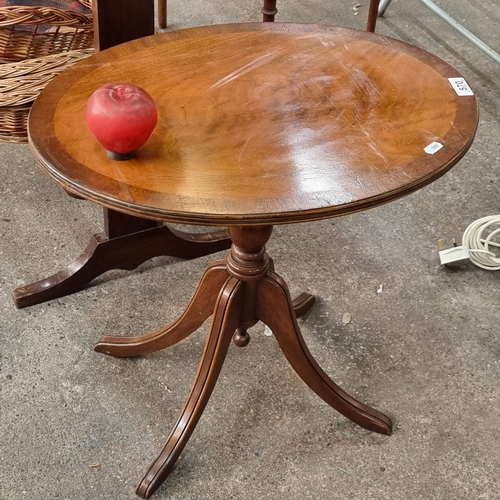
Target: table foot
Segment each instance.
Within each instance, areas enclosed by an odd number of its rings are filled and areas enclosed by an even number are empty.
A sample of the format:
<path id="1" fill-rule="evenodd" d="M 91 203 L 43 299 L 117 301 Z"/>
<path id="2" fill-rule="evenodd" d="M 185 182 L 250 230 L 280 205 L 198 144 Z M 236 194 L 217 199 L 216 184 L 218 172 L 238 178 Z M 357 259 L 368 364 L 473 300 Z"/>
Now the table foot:
<path id="1" fill-rule="evenodd" d="M 109 238 L 101 233 L 93 236 L 85 251 L 71 264 L 66 268 L 45 279 L 18 288 L 13 291 L 13 296 L 16 307 L 21 308 L 56 299 L 73 293 L 82 289 L 91 281 L 105 272 L 114 269 L 132 270 L 151 258 L 164 255 L 188 259 L 194 258 L 229 248 L 230 241 L 225 230 L 211 233 L 197 234 L 182 233 L 166 226 L 156 227 L 118 237 Z"/>
<path id="2" fill-rule="evenodd" d="M 295 315 L 297 318 L 302 316 L 309 311 L 309 310 L 315 302 L 315 297 L 307 292 L 302 292 L 292 301 L 292 305 Z"/>
<path id="3" fill-rule="evenodd" d="M 208 317 L 213 314 L 218 295 L 229 275 L 224 261 L 217 261 L 212 263 L 203 276 L 196 292 L 184 313 L 178 320 L 167 327 L 144 335 L 133 337 L 102 336 L 94 346 L 94 351 L 117 357 L 129 357 L 141 355 L 157 351 L 173 345 L 179 342 L 201 327 Z"/>
<path id="4" fill-rule="evenodd" d="M 211 326 L 199 368 L 194 383 L 183 410 L 162 451 L 139 484 L 136 490 L 137 495 L 145 499 L 149 498 L 165 480 L 190 437 L 209 399 L 220 372 L 234 332 L 239 325 L 243 304 L 243 283 L 237 279 L 232 277 L 227 280 L 218 297 Z"/>
<path id="5" fill-rule="evenodd" d="M 233 243 L 225 261 L 219 261 L 210 266 L 204 275 L 196 293 L 183 316 L 169 327 L 151 334 L 133 338 L 103 337 L 95 346 L 96 351 L 115 356 L 132 356 L 158 350 L 167 347 L 184 338 L 201 325 L 210 314 L 213 306 L 213 317 L 201 362 L 189 396 L 182 412 L 162 451 L 139 484 L 136 491 L 141 498 L 149 498 L 168 476 L 194 429 L 211 394 L 219 374 L 231 340 L 241 347 L 249 342 L 248 330 L 260 320 L 269 326 L 275 335 L 283 352 L 295 371 L 312 390 L 332 407 L 362 427 L 384 434 L 390 434 L 392 425 L 390 419 L 381 413 L 355 400 L 334 383 L 321 369 L 309 351 L 302 337 L 297 321 L 297 315 L 304 314 L 314 302 L 314 297 L 307 293 L 301 294 L 293 303 L 285 282 L 274 271 L 274 264 L 265 251 L 265 244 L 272 233 L 272 226 L 230 227 L 229 232 Z"/>
<path id="6" fill-rule="evenodd" d="M 321 398 L 333 408 L 360 426 L 372 431 L 389 435 L 392 430 L 392 422 L 388 417 L 374 409 L 354 399 L 330 379 L 317 363 L 308 349 L 303 338 L 296 320 L 288 288 L 282 278 L 272 271 L 269 271 L 266 277 L 261 281 L 259 289 L 259 298 L 257 306 L 257 317 L 267 325 L 273 332 L 285 356 L 293 368 L 306 384 Z"/>

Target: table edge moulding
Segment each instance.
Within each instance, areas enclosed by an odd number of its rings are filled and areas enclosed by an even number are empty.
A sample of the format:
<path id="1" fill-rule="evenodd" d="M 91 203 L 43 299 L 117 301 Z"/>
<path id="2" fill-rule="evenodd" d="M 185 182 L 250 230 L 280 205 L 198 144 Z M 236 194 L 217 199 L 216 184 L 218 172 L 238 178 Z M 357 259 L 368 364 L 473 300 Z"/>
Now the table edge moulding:
<path id="1" fill-rule="evenodd" d="M 155 193 L 133 185 L 126 185 L 131 194 L 128 199 L 113 195 L 113 191 L 124 192 L 112 180 L 67 157 L 65 149 L 54 134 L 40 134 L 38 128 L 46 126 L 46 121 L 55 119 L 54 115 L 43 117 L 35 112 L 29 126 L 30 135 L 35 130 L 36 137 L 31 139 L 33 151 L 41 165 L 68 191 L 112 209 L 135 217 L 179 223 L 219 226 L 226 226 L 233 223 L 242 225 L 277 224 L 316 220 L 354 212 L 379 205 L 406 195 L 432 182 L 447 171 L 460 160 L 472 143 L 478 115 L 477 104 L 474 96 L 464 98 L 457 96 L 457 115 L 448 132 L 448 136 L 454 135 L 453 140 L 459 145 L 447 144 L 447 136 L 439 139 L 445 146 L 433 156 L 424 152 L 409 165 L 406 170 L 417 169 L 423 164 L 439 164 L 438 168 L 429 169 L 427 174 L 419 176 L 410 182 L 391 180 L 395 188 L 381 190 L 366 197 L 345 203 L 331 204 L 322 207 L 291 209 L 236 213 L 209 213 L 210 206 L 205 214 L 137 203 L 134 199 L 134 189 L 138 194 L 137 198 L 153 198 L 158 194 L 164 194 L 172 199 L 176 193 Z M 435 56 L 404 42 L 368 32 L 330 26 L 289 24 L 285 23 L 244 23 L 238 24 L 185 29 L 143 38 L 107 50 L 96 55 L 76 66 L 74 71 L 65 73 L 57 81 L 42 98 L 34 106 L 46 107 L 46 102 L 58 98 L 72 86 L 75 73 L 79 71 L 82 77 L 102 61 L 125 58 L 136 51 L 141 54 L 162 43 L 170 43 L 215 34 L 228 36 L 232 33 L 261 32 L 286 35 L 298 30 L 305 36 L 320 32 L 328 35 L 337 33 L 362 41 L 368 41 L 389 47 L 422 61 L 432 63 L 433 69 L 454 78 L 461 76 L 455 69 Z M 69 164 L 61 167 L 58 157 L 64 158 Z M 468 136 L 467 143 L 460 143 L 460 136 Z M 75 174 L 80 169 L 87 170 L 77 178 Z M 132 159 L 140 166 L 141 156 Z M 143 149 L 147 160 L 148 143 Z M 153 136 L 164 131 L 157 129 Z M 38 151 L 40 147 L 45 152 L 41 155 Z M 58 109 L 50 108 L 51 112 Z"/>

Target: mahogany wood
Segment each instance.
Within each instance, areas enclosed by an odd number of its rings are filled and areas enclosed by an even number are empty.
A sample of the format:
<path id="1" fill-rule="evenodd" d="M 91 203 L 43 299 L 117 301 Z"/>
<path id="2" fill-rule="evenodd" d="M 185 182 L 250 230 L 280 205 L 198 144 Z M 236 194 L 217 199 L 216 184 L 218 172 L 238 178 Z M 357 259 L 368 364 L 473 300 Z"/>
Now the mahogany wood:
<path id="1" fill-rule="evenodd" d="M 271 270 L 259 286 L 259 298 L 256 316 L 272 330 L 282 350 L 290 364 L 306 384 L 320 397 L 327 403 L 348 418 L 366 429 L 385 434 L 391 434 L 392 424 L 389 418 L 377 411 L 355 400 L 331 380 L 319 366 L 306 346 L 297 323 L 288 289 L 283 279 Z"/>
<path id="2" fill-rule="evenodd" d="M 157 5 L 157 10 L 159 26 L 162 30 L 167 28 L 167 1 L 169 0 L 158 0 Z"/>
<path id="3" fill-rule="evenodd" d="M 137 495 L 148 499 L 167 477 L 194 429 L 209 398 L 219 373 L 231 339 L 240 347 L 249 343 L 248 328 L 261 320 L 271 328 L 292 367 L 312 390 L 333 408 L 366 429 L 385 434 L 391 434 L 392 424 L 388 417 L 354 399 L 332 381 L 318 365 L 308 350 L 300 332 L 291 298 L 286 284 L 273 270 L 272 262 L 265 250 L 265 245 L 272 232 L 272 226 L 232 227 L 228 228 L 233 244 L 225 260 L 214 262 L 207 270 L 194 297 L 182 316 L 168 328 L 137 337 L 102 337 L 95 345 L 95 351 L 117 357 L 138 356 L 168 347 L 178 342 L 200 327 L 213 311 L 213 318 L 200 368 L 183 411 L 162 450 L 138 486 Z M 312 305 L 309 295 L 304 301 Z"/>
<path id="4" fill-rule="evenodd" d="M 258 23 L 195 28 L 143 38 L 92 56 L 60 75 L 43 91 L 31 110 L 28 129 L 34 154 L 43 168 L 68 191 L 130 216 L 167 222 L 228 226 L 233 245 L 224 262 L 216 262 L 208 269 L 183 317 L 165 329 L 129 339 L 107 336 L 96 343 L 95 350 L 115 356 L 136 356 L 167 347 L 186 337 L 214 312 L 201 365 L 184 409 L 165 446 L 139 485 L 136 493 L 147 499 L 164 481 L 191 434 L 214 387 L 232 337 L 237 345 L 249 343 L 248 328 L 261 320 L 271 328 L 292 368 L 318 396 L 348 418 L 367 429 L 389 435 L 392 424 L 388 417 L 352 398 L 326 375 L 309 352 L 297 324 L 295 310 L 305 311 L 314 300 L 307 294 L 293 305 L 285 283 L 274 271 L 274 265 L 264 248 L 275 224 L 301 222 L 342 215 L 376 206 L 410 193 L 435 180 L 457 163 L 471 146 L 479 118 L 475 96 L 458 96 L 447 80 L 460 74 L 445 62 L 408 44 L 370 33 L 327 26 Z M 109 159 L 85 128 L 81 108 L 95 88 L 126 73 L 129 81 L 145 88 L 156 101 L 161 117 L 155 133 L 133 159 L 121 163 Z M 432 155 L 423 149 L 435 141 L 443 146 Z"/>
<path id="5" fill-rule="evenodd" d="M 447 80 L 461 75 L 444 61 L 408 44 L 371 33 L 328 26 L 259 23 L 193 28 L 142 38 L 91 56 L 57 77 L 39 97 L 32 107 L 28 129 L 34 154 L 49 174 L 71 192 L 115 210 L 139 217 L 191 224 L 215 225 L 291 223 L 341 215 L 376 206 L 413 192 L 441 176 L 462 157 L 471 145 L 479 117 L 475 96 L 458 96 Z M 82 104 L 99 85 L 117 79 L 116 68 L 132 82 L 147 89 L 157 103 L 161 118 L 149 142 L 130 160 L 121 163 L 108 159 L 86 128 Z M 434 141 L 444 145 L 433 155 L 423 149 Z"/>
<path id="6" fill-rule="evenodd" d="M 278 11 L 276 7 L 277 0 L 264 0 L 262 9 L 261 11 L 263 15 L 263 22 L 274 22 L 275 20 L 275 15 L 276 15 Z"/>
<path id="7" fill-rule="evenodd" d="M 94 235 L 83 253 L 72 263 L 64 269 L 48 277 L 33 283 L 19 287 L 13 291 L 13 297 L 16 307 L 21 308 L 26 307 L 65 296 L 73 293 L 86 287 L 93 279 L 110 270 L 114 269 L 133 270 L 146 261 L 154 257 L 165 255 L 187 259 L 192 259 L 226 249 L 229 241 L 226 230 L 198 235 L 176 231 L 166 226 L 160 226 L 110 238 L 102 233 Z"/>
<path id="8" fill-rule="evenodd" d="M 95 44 L 96 50 L 100 51 L 119 44 L 145 36 L 151 35 L 155 33 L 155 23 L 154 0 L 93 0 L 92 5 L 94 22 Z"/>
<path id="9" fill-rule="evenodd" d="M 141 498 L 149 498 L 165 480 L 190 437 L 208 401 L 219 375 L 234 332 L 238 325 L 243 304 L 243 283 L 236 278 L 232 277 L 227 280 L 218 297 L 213 319 L 200 365 L 191 391 L 181 414 L 160 454 L 150 467 L 148 471 L 137 487 L 136 492 Z"/>
<path id="10" fill-rule="evenodd" d="M 160 223 L 157 221 L 132 216 L 106 208 L 104 208 L 104 232 L 108 238 L 115 238 L 157 227 Z"/>
<path id="11" fill-rule="evenodd" d="M 229 275 L 224 261 L 216 261 L 211 264 L 202 277 L 197 290 L 191 301 L 182 315 L 178 320 L 165 328 L 135 337 L 103 336 L 97 341 L 94 347 L 95 351 L 115 357 L 132 357 L 150 353 L 167 348 L 181 341 L 201 327 L 204 322 L 212 315 L 218 294 Z M 314 304 L 315 297 L 307 293 L 303 292 L 291 303 L 296 317 L 304 315 Z M 246 328 L 241 328 L 241 323 L 233 338 L 234 343 L 240 346 L 247 345 L 249 341 L 249 336 L 246 330 L 256 322 L 250 320 L 250 325 L 246 324 Z M 246 339 L 243 345 L 241 339 Z"/>
<path id="12" fill-rule="evenodd" d="M 375 32 L 376 24 L 378 15 L 378 11 L 380 0 L 370 0 L 369 7 L 366 29 L 366 30 L 370 32 Z"/>

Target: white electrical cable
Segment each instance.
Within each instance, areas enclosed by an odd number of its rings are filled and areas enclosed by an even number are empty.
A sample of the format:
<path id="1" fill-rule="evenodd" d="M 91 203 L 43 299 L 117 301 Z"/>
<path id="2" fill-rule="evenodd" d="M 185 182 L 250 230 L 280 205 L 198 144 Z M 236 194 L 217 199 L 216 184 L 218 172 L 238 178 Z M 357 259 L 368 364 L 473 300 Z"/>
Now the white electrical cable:
<path id="1" fill-rule="evenodd" d="M 471 262 L 482 269 L 491 270 L 500 270 L 500 257 L 491 251 L 491 247 L 500 248 L 500 243 L 491 241 L 494 236 L 500 233 L 500 215 L 494 215 L 481 218 L 470 224 L 464 232 L 462 239 L 462 244 L 469 248 Z M 484 234 L 487 229 L 489 234 Z M 491 226 L 498 226 L 496 229 Z"/>

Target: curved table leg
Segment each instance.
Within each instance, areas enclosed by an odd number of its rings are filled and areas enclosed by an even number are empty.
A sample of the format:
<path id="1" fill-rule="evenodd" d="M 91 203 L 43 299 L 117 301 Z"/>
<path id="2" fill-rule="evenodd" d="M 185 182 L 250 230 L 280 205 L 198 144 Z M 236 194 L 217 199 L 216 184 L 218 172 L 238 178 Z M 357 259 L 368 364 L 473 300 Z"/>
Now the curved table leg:
<path id="1" fill-rule="evenodd" d="M 202 358 L 194 383 L 183 410 L 162 451 L 138 485 L 136 492 L 140 497 L 146 499 L 150 497 L 162 483 L 168 475 L 191 435 L 209 399 L 218 377 L 234 332 L 238 326 L 241 317 L 243 304 L 243 283 L 234 277 L 228 279 L 218 297 L 211 326 Z"/>
<path id="2" fill-rule="evenodd" d="M 315 297 L 307 292 L 301 292 L 292 302 L 293 308 L 295 312 L 296 317 L 300 317 L 303 315 L 311 308 L 315 301 Z M 270 257 L 268 258 L 269 264 L 269 270 L 275 271 L 274 260 Z"/>
<path id="3" fill-rule="evenodd" d="M 231 245 L 226 231 L 218 231 L 214 233 L 194 234 L 184 233 L 171 229 L 166 226 L 159 226 L 152 228 L 117 237 L 108 237 L 102 233 L 94 235 L 84 252 L 71 264 L 65 269 L 45 279 L 18 288 L 13 291 L 13 296 L 16 307 L 21 308 L 62 297 L 83 289 L 88 283 L 105 272 L 114 269 L 132 270 L 153 257 L 167 255 L 187 259 L 191 259 L 226 249 Z"/>
<path id="4" fill-rule="evenodd" d="M 392 422 L 388 417 L 374 409 L 355 400 L 330 379 L 317 363 L 308 349 L 296 321 L 289 292 L 285 283 L 275 272 L 269 271 L 267 276 L 260 283 L 257 307 L 257 317 L 267 325 L 273 332 L 285 356 L 296 372 L 309 387 L 328 404 L 352 421 L 369 430 L 384 434 L 390 434 L 392 430 Z"/>
<path id="5" fill-rule="evenodd" d="M 225 261 L 216 261 L 210 265 L 204 274 L 193 297 L 186 310 L 178 320 L 167 327 L 144 335 L 132 337 L 104 336 L 99 339 L 94 347 L 94 351 L 117 357 L 132 357 L 157 351 L 166 348 L 179 342 L 198 329 L 213 312 L 218 295 L 229 275 L 226 268 Z"/>

